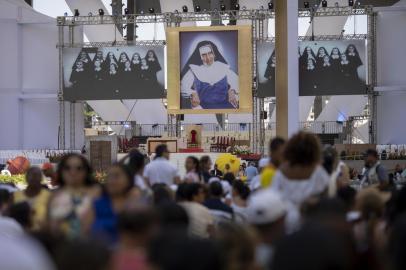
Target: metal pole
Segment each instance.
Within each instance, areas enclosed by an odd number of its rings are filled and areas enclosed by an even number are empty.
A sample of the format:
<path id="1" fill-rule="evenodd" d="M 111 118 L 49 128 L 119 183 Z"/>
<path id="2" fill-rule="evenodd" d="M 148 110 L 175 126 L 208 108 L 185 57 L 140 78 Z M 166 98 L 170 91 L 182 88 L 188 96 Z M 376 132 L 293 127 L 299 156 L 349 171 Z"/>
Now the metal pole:
<path id="1" fill-rule="evenodd" d="M 58 92 L 59 112 L 59 143 L 58 148 L 64 150 L 65 148 L 65 106 L 63 94 L 63 87 L 64 83 L 63 82 L 64 78 L 63 73 L 63 53 L 64 33 L 64 29 L 62 25 L 58 26 L 58 38 L 59 60 L 59 88 Z"/>
<path id="2" fill-rule="evenodd" d="M 371 12 L 368 16 L 368 63 L 369 61 L 368 69 L 368 98 L 369 108 L 370 124 L 369 141 L 372 145 L 377 142 L 377 94 L 374 90 L 377 84 L 377 78 L 376 53 L 376 12 Z"/>

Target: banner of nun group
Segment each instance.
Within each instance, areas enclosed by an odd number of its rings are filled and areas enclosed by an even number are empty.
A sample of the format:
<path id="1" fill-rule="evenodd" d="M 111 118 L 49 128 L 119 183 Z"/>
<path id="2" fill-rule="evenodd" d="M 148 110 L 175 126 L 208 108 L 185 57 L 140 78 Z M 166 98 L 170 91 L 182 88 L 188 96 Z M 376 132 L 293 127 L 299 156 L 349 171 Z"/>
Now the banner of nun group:
<path id="1" fill-rule="evenodd" d="M 346 95 L 361 95 L 366 93 L 366 48 L 364 40 L 338 40 L 334 41 L 304 41 L 299 43 L 299 96 L 305 96 Z M 257 71 L 259 84 L 258 87 L 258 97 L 270 97 L 275 96 L 275 74 L 276 60 L 274 43 L 266 42 L 261 42 L 257 44 Z"/>
<path id="2" fill-rule="evenodd" d="M 64 99 L 69 101 L 84 100 L 103 100 L 126 99 L 156 99 L 165 97 L 164 50 L 164 46 L 147 47 L 145 46 L 130 46 L 126 47 L 83 48 L 64 48 L 63 53 L 64 75 Z"/>

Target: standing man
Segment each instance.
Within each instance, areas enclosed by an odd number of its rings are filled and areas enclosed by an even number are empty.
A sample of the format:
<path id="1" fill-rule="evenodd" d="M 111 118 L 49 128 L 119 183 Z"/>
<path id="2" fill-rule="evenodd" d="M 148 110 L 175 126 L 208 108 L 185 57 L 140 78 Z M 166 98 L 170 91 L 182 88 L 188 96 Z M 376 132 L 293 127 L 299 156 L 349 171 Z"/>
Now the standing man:
<path id="1" fill-rule="evenodd" d="M 248 166 L 245 170 L 246 175 L 247 179 L 247 183 L 249 184 L 253 178 L 257 175 L 258 175 L 258 170 L 255 166 L 255 164 L 254 162 L 250 162 Z"/>
<path id="2" fill-rule="evenodd" d="M 283 138 L 277 137 L 270 142 L 269 150 L 270 162 L 268 166 L 269 167 L 264 168 L 261 175 L 261 188 L 265 188 L 271 186 L 273 179 L 274 176 L 277 170 L 281 164 L 283 160 L 283 154 L 286 143 L 286 142 Z"/>
<path id="3" fill-rule="evenodd" d="M 146 181 L 151 188 L 154 184 L 159 184 L 163 183 L 169 186 L 180 183 L 180 176 L 177 168 L 172 164 L 169 161 L 170 154 L 166 145 L 163 144 L 156 147 L 155 155 L 155 159 L 146 166 L 144 173 L 144 177 Z"/>
<path id="4" fill-rule="evenodd" d="M 214 168 L 215 169 L 211 170 L 210 174 L 211 172 L 211 176 L 215 177 L 222 178 L 223 174 L 223 173 L 220 169 L 219 171 L 218 167 L 216 163 L 214 166 Z"/>
<path id="5" fill-rule="evenodd" d="M 206 155 L 207 156 L 203 156 L 200 158 L 200 162 L 199 166 L 201 170 L 201 177 L 204 182 L 204 183 L 208 183 L 210 178 L 212 177 L 210 171 L 212 164 L 211 158 L 210 157 Z"/>
<path id="6" fill-rule="evenodd" d="M 383 166 L 379 161 L 379 157 L 378 152 L 374 149 L 368 149 L 365 154 L 364 160 L 365 162 L 365 167 L 363 176 L 361 182 L 361 186 L 370 186 L 372 185 L 377 186 L 382 189 L 386 187 L 389 183 L 388 175 L 386 170 Z"/>

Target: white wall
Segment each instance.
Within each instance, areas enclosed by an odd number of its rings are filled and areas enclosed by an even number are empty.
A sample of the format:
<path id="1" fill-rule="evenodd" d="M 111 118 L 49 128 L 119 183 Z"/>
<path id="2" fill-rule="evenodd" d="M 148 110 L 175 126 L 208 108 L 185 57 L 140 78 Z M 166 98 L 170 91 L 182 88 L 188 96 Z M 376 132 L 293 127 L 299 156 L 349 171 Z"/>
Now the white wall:
<path id="1" fill-rule="evenodd" d="M 406 34 L 405 30 L 406 24 L 406 1 L 400 1 L 397 6 L 404 9 L 400 10 L 384 11 L 379 12 L 377 19 L 377 46 L 378 86 L 380 90 L 380 96 L 378 96 L 377 109 L 378 118 L 377 135 L 377 140 L 378 144 L 406 144 L 406 138 L 406 71 L 404 66 L 406 62 L 406 56 L 405 52 L 406 44 Z"/>
<path id="2" fill-rule="evenodd" d="M 58 148 L 58 143 L 59 108 L 57 100 L 57 94 L 59 85 L 58 56 L 58 51 L 56 47 L 58 34 L 55 19 L 39 14 L 21 0 L 0 0 L 0 33 L 2 37 L 0 41 L 0 51 L 1 55 L 0 68 L 0 114 L 2 118 L 2 127 L 0 131 L 0 149 L 23 149 Z M 83 121 L 79 118 L 76 124 L 77 137 L 75 149 L 83 145 Z M 76 110 L 80 110 L 81 106 L 77 105 Z"/>

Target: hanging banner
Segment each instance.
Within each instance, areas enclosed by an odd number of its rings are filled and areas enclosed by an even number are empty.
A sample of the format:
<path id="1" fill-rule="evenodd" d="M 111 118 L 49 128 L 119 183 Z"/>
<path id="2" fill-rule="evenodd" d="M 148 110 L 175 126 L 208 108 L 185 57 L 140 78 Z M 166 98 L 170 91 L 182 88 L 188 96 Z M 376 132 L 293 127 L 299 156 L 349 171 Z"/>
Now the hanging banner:
<path id="1" fill-rule="evenodd" d="M 64 99 L 69 101 L 86 100 L 106 100 L 129 99 L 159 99 L 165 97 L 164 50 L 164 46 L 130 46 L 126 47 L 83 48 L 64 48 L 63 52 L 64 74 Z"/>
<path id="2" fill-rule="evenodd" d="M 359 95 L 366 94 L 366 45 L 365 40 L 336 40 L 332 41 L 303 41 L 299 43 L 298 58 L 299 56 L 299 96 L 305 96 L 351 95 Z M 266 42 L 259 42 L 257 45 L 257 53 L 258 97 L 270 97 L 275 96 L 275 71 L 276 65 L 275 48 L 274 43 Z"/>
<path id="3" fill-rule="evenodd" d="M 251 112 L 252 106 L 252 57 L 251 28 L 247 26 L 220 26 L 216 27 L 186 27 L 168 28 L 167 33 L 168 57 L 168 112 L 176 114 L 191 113 L 236 113 Z"/>

